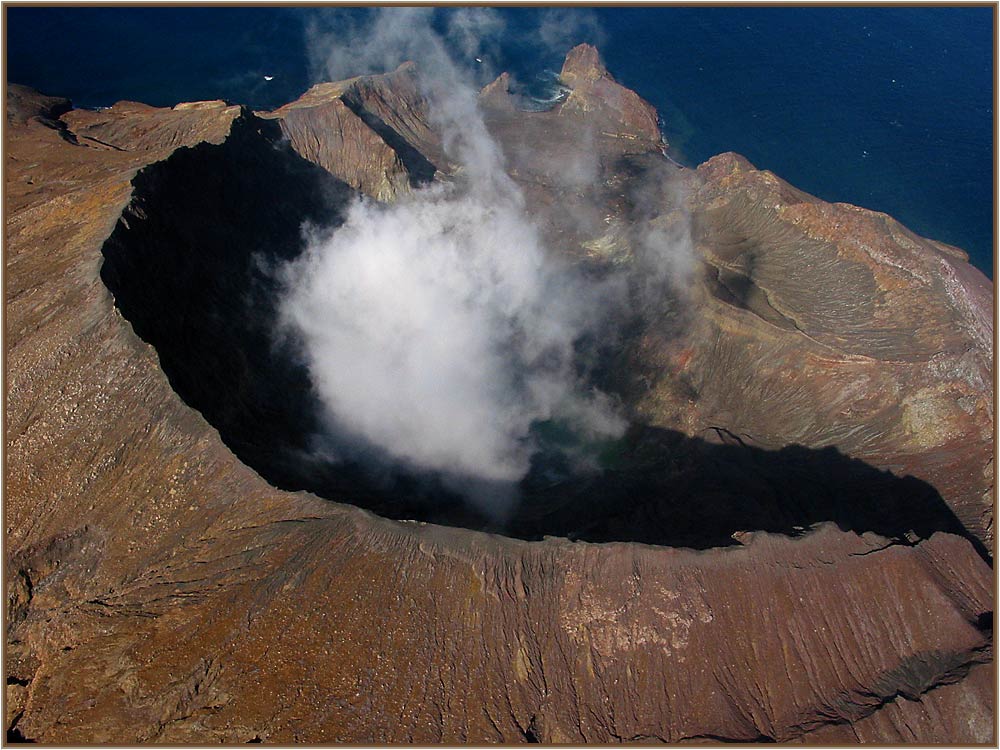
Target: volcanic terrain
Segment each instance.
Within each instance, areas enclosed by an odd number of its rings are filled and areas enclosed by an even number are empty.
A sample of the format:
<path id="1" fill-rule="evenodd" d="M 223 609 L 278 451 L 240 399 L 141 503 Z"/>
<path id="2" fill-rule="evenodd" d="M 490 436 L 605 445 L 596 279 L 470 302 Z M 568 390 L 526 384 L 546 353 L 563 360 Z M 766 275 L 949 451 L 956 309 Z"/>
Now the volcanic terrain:
<path id="1" fill-rule="evenodd" d="M 375 480 L 361 463 L 305 462 L 322 407 L 292 342 L 272 336 L 278 312 L 275 267 L 303 253 L 303 223 L 335 227 L 357 194 L 386 203 L 463 177 L 428 108 L 418 66 L 320 85 L 271 113 L 220 102 L 185 103 L 165 110 L 127 101 L 96 112 L 8 83 L 5 167 L 7 737 L 40 742 L 537 742 L 732 741 L 994 743 L 993 600 L 993 286 L 957 248 L 918 236 L 884 213 L 820 201 L 730 152 L 688 169 L 668 160 L 655 109 L 611 77 L 593 46 L 571 50 L 560 75 L 569 94 L 547 111 L 526 111 L 505 74 L 479 92 L 478 110 L 551 253 L 590 277 L 641 266 L 643 236 L 682 237 L 694 252 L 682 284 L 639 293 L 618 338 L 590 343 L 592 384 L 617 398 L 629 424 L 597 472 L 559 474 L 558 457 L 538 456 L 508 517 L 495 519 L 452 490 L 405 474 Z"/>

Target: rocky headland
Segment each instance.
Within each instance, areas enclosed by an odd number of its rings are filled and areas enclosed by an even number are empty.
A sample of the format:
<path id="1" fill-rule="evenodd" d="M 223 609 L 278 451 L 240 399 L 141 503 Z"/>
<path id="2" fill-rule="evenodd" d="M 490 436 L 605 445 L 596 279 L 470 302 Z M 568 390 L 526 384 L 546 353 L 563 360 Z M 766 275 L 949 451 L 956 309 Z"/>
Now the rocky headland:
<path id="1" fill-rule="evenodd" d="M 668 161 L 654 108 L 611 77 L 594 48 L 583 45 L 569 52 L 560 77 L 569 94 L 548 111 L 524 111 L 505 74 L 480 92 L 478 107 L 551 251 L 592 273 L 640 262 L 637 237 L 684 234 L 695 253 L 681 296 L 652 297 L 594 375 L 629 408 L 622 460 L 598 476 L 532 492 L 504 527 L 492 526 L 455 499 L 432 503 L 370 484 L 352 471 L 303 471 L 290 460 L 316 416 L 306 372 L 270 341 L 267 265 L 302 252 L 302 222 L 335 223 L 354 195 L 391 202 L 427 184 L 461 176 L 430 116 L 416 66 L 318 86 L 270 113 L 217 101 L 157 108 L 126 101 L 96 112 L 8 83 L 5 137 L 6 559 L 7 739 L 56 743 L 221 742 L 619 742 L 994 743 L 993 287 L 959 249 L 916 235 L 884 213 L 818 200 L 729 152 L 689 170 Z"/>

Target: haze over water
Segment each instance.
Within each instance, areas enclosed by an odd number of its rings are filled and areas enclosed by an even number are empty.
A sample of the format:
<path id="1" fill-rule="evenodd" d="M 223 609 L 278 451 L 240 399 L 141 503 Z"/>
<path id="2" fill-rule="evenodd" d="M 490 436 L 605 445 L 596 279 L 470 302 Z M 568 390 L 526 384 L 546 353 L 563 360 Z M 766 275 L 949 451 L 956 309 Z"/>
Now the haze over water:
<path id="1" fill-rule="evenodd" d="M 692 166 L 723 151 L 734 151 L 824 200 L 848 202 L 887 212 L 918 233 L 968 250 L 975 265 L 993 277 L 993 9 L 989 7 L 698 8 L 564 9 L 549 31 L 558 37 L 547 50 L 523 41 L 526 32 L 552 20 L 542 8 L 503 8 L 507 29 L 482 65 L 512 72 L 527 85 L 543 88 L 545 70 L 558 71 L 563 53 L 575 42 L 597 43 L 613 75 L 659 108 L 674 157 Z M 181 101 L 221 98 L 259 108 L 272 108 L 297 97 L 312 83 L 304 29 L 317 8 L 11 8 L 7 8 L 7 80 L 71 98 L 78 107 L 105 106 L 126 98 L 165 107 Z"/>

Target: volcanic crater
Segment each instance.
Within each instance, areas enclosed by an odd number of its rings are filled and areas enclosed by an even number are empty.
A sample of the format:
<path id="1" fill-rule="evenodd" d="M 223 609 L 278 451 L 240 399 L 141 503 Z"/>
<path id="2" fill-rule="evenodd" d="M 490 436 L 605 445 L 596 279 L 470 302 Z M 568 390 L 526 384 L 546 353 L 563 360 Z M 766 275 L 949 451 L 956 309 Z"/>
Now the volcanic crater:
<path id="1" fill-rule="evenodd" d="M 576 476 L 553 448 L 537 452 L 511 516 L 497 521 L 433 477 L 401 469 L 379 473 L 361 463 L 318 457 L 309 441 L 322 431 L 323 408 L 293 338 L 279 336 L 277 301 L 282 293 L 278 265 L 298 257 L 304 249 L 303 225 L 336 226 L 354 193 L 348 185 L 298 155 L 284 139 L 277 124 L 246 113 L 236 120 L 226 143 L 178 150 L 164 161 L 144 168 L 133 182 L 133 198 L 103 250 L 102 278 L 137 333 L 156 348 L 162 366 L 179 396 L 202 413 L 236 455 L 276 487 L 289 491 L 306 490 L 331 500 L 351 503 L 389 518 L 453 525 L 529 539 L 557 536 L 586 541 L 620 541 L 705 548 L 740 544 L 733 535 L 764 531 L 798 536 L 814 525 L 829 520 L 845 531 L 874 532 L 896 543 L 912 544 L 940 530 L 964 535 L 988 558 L 984 545 L 967 533 L 934 487 L 913 477 L 897 477 L 830 448 L 816 449 L 794 445 L 771 451 L 748 445 L 721 426 L 715 433 L 732 439 L 722 445 L 635 420 L 624 437 L 605 448 L 613 465 Z M 751 310 L 779 326 L 783 325 L 747 275 L 720 270 L 710 278 L 712 293 L 728 304 Z M 626 357 L 611 355 L 603 369 L 629 366 Z M 600 376 L 605 383 L 626 382 L 630 377 L 611 371 Z M 633 336 L 639 337 L 650 321 L 628 321 Z"/>
<path id="2" fill-rule="evenodd" d="M 614 81 L 591 46 L 570 52 L 560 78 L 567 92 L 550 110 L 523 112 L 503 75 L 479 93 L 478 107 L 549 248 L 592 273 L 640 265 L 639 232 L 688 237 L 694 260 L 685 297 L 652 294 L 620 326 L 613 343 L 578 341 L 590 382 L 616 398 L 629 424 L 622 437 L 599 447 L 596 470 L 573 471 L 560 458 L 580 437 L 538 424 L 539 449 L 509 517 L 492 518 L 432 475 L 318 459 L 313 444 L 324 411 L 294 336 L 277 336 L 283 265 L 306 250 L 302 226 L 337 227 L 357 194 L 385 203 L 461 173 L 431 125 L 416 66 L 316 87 L 273 113 L 208 101 L 163 110 L 129 102 L 90 112 L 18 87 L 8 102 L 8 544 L 8 738 L 48 741 L 544 741 L 992 742 L 992 286 L 957 248 L 917 236 L 884 214 L 818 200 L 731 153 L 689 169 L 668 161 L 654 108 Z"/>

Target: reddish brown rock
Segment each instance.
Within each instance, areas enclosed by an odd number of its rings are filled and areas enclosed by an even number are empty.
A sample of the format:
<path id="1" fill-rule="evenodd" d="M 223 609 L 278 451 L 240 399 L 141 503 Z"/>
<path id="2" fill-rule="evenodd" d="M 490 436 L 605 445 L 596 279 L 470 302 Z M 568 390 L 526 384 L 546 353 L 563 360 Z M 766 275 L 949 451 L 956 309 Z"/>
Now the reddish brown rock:
<path id="1" fill-rule="evenodd" d="M 278 118 L 293 147 L 305 158 L 321 166 L 354 188 L 379 200 L 388 201 L 409 190 L 410 175 L 397 153 L 353 111 L 342 101 L 343 85 L 318 84 L 297 100 L 262 117 Z"/>
<path id="2" fill-rule="evenodd" d="M 432 179 L 438 168 L 448 166 L 437 135 L 426 125 L 426 102 L 418 87 L 412 62 L 406 63 L 390 74 L 383 76 L 365 76 L 341 82 L 316 84 L 297 100 L 270 113 L 259 113 L 262 117 L 278 119 L 296 151 L 306 159 L 320 165 L 352 187 L 379 200 L 391 201 L 414 186 Z"/>
<path id="3" fill-rule="evenodd" d="M 716 422 L 760 445 L 773 447 L 781 444 L 831 445 L 877 466 L 922 478 L 937 488 L 965 526 L 992 546 L 992 359 L 991 286 L 985 277 L 951 252 L 913 234 L 886 215 L 843 204 L 826 204 L 731 155 L 722 155 L 698 168 L 703 181 L 690 196 L 694 241 L 706 265 L 697 291 L 710 314 L 700 315 L 688 340 L 692 354 L 682 373 L 698 392 L 697 417 L 686 416 L 688 430 L 695 433 Z M 650 399 L 651 410 L 681 409 Z"/>
<path id="4" fill-rule="evenodd" d="M 657 144 L 661 138 L 655 109 L 634 92 L 618 84 L 606 69 L 597 50 L 591 45 L 581 44 L 570 51 L 566 58 L 559 78 L 571 89 L 571 93 L 561 107 L 565 110 L 582 110 L 598 121 L 617 138 L 646 140 Z"/>
<path id="5" fill-rule="evenodd" d="M 178 104 L 172 108 L 157 108 L 134 102 L 119 102 L 111 107 L 99 110 L 73 110 L 65 114 L 62 119 L 77 138 L 92 148 L 108 148 L 121 151 L 150 151 L 159 154 L 167 154 L 180 147 L 193 145 L 203 141 L 218 142 L 227 136 L 229 123 L 240 114 L 241 108 L 218 100 Z"/>
<path id="6" fill-rule="evenodd" d="M 437 168 L 450 166 L 443 149 L 440 135 L 429 125 L 428 104 L 420 86 L 418 68 L 412 61 L 401 64 L 394 72 L 376 76 L 364 76 L 353 80 L 344 95 L 344 100 L 375 128 L 384 132 L 395 141 L 398 135 L 397 145 L 404 150 L 411 148 L 416 152 L 410 154 L 415 160 L 420 155 Z"/>
<path id="7" fill-rule="evenodd" d="M 61 97 L 46 96 L 28 87 L 16 84 L 8 84 L 7 93 L 6 118 L 9 125 L 17 124 L 24 125 L 34 118 L 39 118 L 43 120 L 54 121 L 72 109 L 72 105 L 69 100 Z"/>
<path id="8" fill-rule="evenodd" d="M 510 86 L 510 75 L 504 72 L 491 83 L 484 87 L 478 96 L 481 104 L 488 108 L 495 109 L 510 109 L 514 108 L 514 103 L 511 95 Z"/>
<path id="9" fill-rule="evenodd" d="M 176 163 L 214 165 L 268 140 L 269 122 L 218 103 L 159 110 L 125 103 L 101 112 L 69 111 L 56 127 L 17 117 L 6 131 L 7 491 L 5 495 L 8 731 L 44 742 L 608 742 L 627 741 L 993 742 L 992 623 L 994 577 L 976 541 L 991 543 L 992 357 L 988 282 L 954 249 L 917 237 L 884 215 L 818 201 L 729 154 L 692 171 L 665 164 L 643 107 L 583 107 L 614 85 L 590 50 L 577 48 L 563 73 L 574 94 L 550 113 L 520 113 L 494 91 L 482 97 L 487 121 L 557 249 L 590 263 L 635 263 L 637 229 L 690 226 L 695 262 L 682 316 L 652 319 L 619 357 L 630 366 L 621 389 L 654 426 L 732 444 L 752 464 L 794 442 L 810 455 L 829 445 L 876 468 L 908 473 L 940 494 L 964 525 L 889 535 L 819 522 L 785 534 L 739 528 L 733 546 L 695 549 L 628 543 L 593 544 L 554 538 L 530 542 L 458 528 L 388 520 L 351 506 L 350 491 L 333 501 L 275 489 L 235 457 L 212 425 L 173 391 L 157 354 L 122 316 L 101 277 L 102 248 L 113 231 L 128 234 L 157 209 L 154 191 L 133 200 L 133 182 L 156 186 Z M 433 165 L 442 164 L 408 69 L 337 85 L 275 112 L 301 155 L 374 187 L 394 163 L 371 133 L 396 154 L 410 147 Z M 308 139 L 322 123 L 343 124 L 347 153 Z M 295 176 L 298 157 L 288 150 L 272 158 Z M 543 159 L 549 146 L 570 163 Z M 254 178 L 264 199 L 273 185 Z M 192 243 L 208 232 L 185 228 Z M 604 132 L 612 114 L 622 129 Z M 562 206 L 573 220 L 552 219 Z"/>

